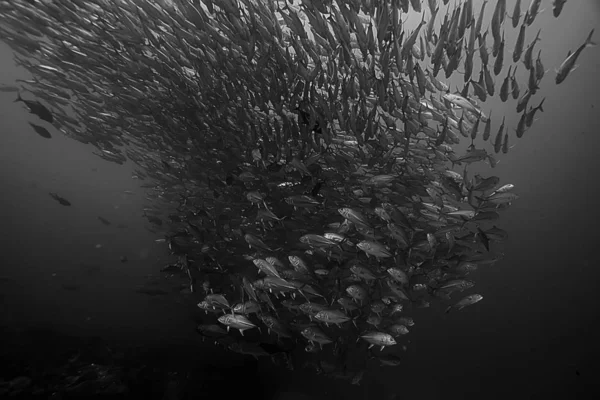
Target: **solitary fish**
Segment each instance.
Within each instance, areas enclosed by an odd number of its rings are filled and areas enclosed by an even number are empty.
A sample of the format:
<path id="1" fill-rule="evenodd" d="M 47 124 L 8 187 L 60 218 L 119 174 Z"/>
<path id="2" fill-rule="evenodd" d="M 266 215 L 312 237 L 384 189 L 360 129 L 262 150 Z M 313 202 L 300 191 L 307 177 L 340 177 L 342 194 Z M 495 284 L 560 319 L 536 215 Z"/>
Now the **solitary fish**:
<path id="1" fill-rule="evenodd" d="M 18 102 L 20 101 L 26 104 L 30 111 L 30 113 L 37 115 L 41 119 L 50 123 L 52 123 L 54 120 L 52 113 L 42 104 L 38 101 L 26 100 L 21 97 L 19 92 L 18 97 L 14 102 Z"/>
<path id="2" fill-rule="evenodd" d="M 98 216 L 98 220 L 102 222 L 104 224 L 108 226 L 109 225 L 111 225 L 111 222 L 104 218 L 100 216 Z"/>
<path id="3" fill-rule="evenodd" d="M 562 83 L 566 78 L 570 72 L 577 68 L 576 63 L 577 59 L 581 53 L 586 47 L 590 46 L 594 46 L 597 44 L 592 41 L 592 36 L 594 32 L 594 29 L 592 29 L 587 38 L 585 42 L 573 53 L 569 52 L 567 57 L 560 66 L 557 72 L 556 80 L 556 84 Z"/>
<path id="4" fill-rule="evenodd" d="M 52 136 L 49 131 L 45 128 L 41 126 L 34 124 L 33 124 L 29 122 L 29 125 L 33 127 L 34 131 L 39 135 L 44 138 L 50 139 Z"/>
<path id="5" fill-rule="evenodd" d="M 71 206 L 71 204 L 69 201 L 55 193 L 52 193 L 52 192 L 48 194 L 62 205 L 65 206 Z"/>

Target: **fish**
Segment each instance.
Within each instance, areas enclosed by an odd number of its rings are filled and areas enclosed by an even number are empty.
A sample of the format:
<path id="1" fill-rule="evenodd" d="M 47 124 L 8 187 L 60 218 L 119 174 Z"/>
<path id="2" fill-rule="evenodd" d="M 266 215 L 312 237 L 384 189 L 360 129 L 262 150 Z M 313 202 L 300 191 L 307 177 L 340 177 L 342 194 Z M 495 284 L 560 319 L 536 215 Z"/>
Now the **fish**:
<path id="1" fill-rule="evenodd" d="M 492 34 L 494 40 L 493 51 L 494 56 L 498 55 L 498 51 L 501 41 L 500 28 L 503 23 L 506 13 L 506 0 L 498 0 L 495 7 L 490 26 Z M 485 62 L 484 65 L 488 65 Z"/>
<path id="2" fill-rule="evenodd" d="M 531 70 L 533 67 L 533 50 L 536 43 L 536 42 L 540 40 L 540 37 L 541 29 L 537 32 L 536 36 L 532 42 L 528 45 L 524 55 L 523 56 L 523 62 L 527 70 Z"/>
<path id="3" fill-rule="evenodd" d="M 397 344 L 393 337 L 387 333 L 376 331 L 371 331 L 365 333 L 360 336 L 361 338 L 369 343 L 369 348 L 375 346 L 379 346 L 382 351 L 386 346 L 392 346 Z"/>
<path id="4" fill-rule="evenodd" d="M 528 129 L 529 128 L 531 127 L 534 121 L 535 114 L 538 110 L 544 112 L 543 108 L 543 104 L 545 100 L 545 98 L 544 97 L 536 107 L 532 107 L 525 115 L 525 125 Z"/>
<path id="5" fill-rule="evenodd" d="M 259 250 L 272 252 L 273 250 L 268 247 L 262 240 L 255 236 L 251 234 L 245 234 L 244 237 L 245 240 L 249 246 L 249 247 L 253 247 Z"/>
<path id="6" fill-rule="evenodd" d="M 34 130 L 37 134 L 44 138 L 50 139 L 52 136 L 50 132 L 45 128 L 43 127 L 29 122 L 29 124 Z"/>
<path id="7" fill-rule="evenodd" d="M 372 241 L 364 240 L 357 244 L 357 247 L 361 250 L 365 252 L 368 256 L 371 255 L 377 258 L 387 258 L 392 256 L 389 250 L 384 246 L 378 243 Z"/>
<path id="8" fill-rule="evenodd" d="M 54 118 L 52 113 L 42 104 L 36 100 L 26 100 L 21 97 L 20 92 L 18 92 L 18 98 L 13 102 L 23 102 L 29 109 L 31 113 L 37 115 L 40 119 L 50 123 L 54 123 Z"/>
<path id="9" fill-rule="evenodd" d="M 518 36 L 513 51 L 513 62 L 518 62 L 518 61 L 521 57 L 524 46 L 525 37 L 526 25 L 527 24 L 523 23 L 520 28 Z"/>
<path id="10" fill-rule="evenodd" d="M 320 329 L 316 327 L 312 326 L 306 328 L 301 331 L 301 335 L 312 343 L 318 343 L 322 349 L 323 344 L 326 344 L 335 342 Z"/>
<path id="11" fill-rule="evenodd" d="M 49 193 L 50 197 L 54 198 L 60 204 L 64 206 L 71 206 L 71 204 L 69 201 L 55 193 L 51 193 L 53 192 Z"/>
<path id="12" fill-rule="evenodd" d="M 339 325 L 343 323 L 351 320 L 352 318 L 348 317 L 343 311 L 337 310 L 321 310 L 315 314 L 313 318 L 326 324 L 326 325 L 331 324 L 329 323 Z"/>
<path id="13" fill-rule="evenodd" d="M 539 8 L 542 0 L 531 0 L 530 5 L 526 14 L 525 21 L 527 25 L 531 25 L 534 21 L 539 12 Z"/>
<path id="14" fill-rule="evenodd" d="M 476 303 L 482 300 L 483 296 L 479 294 L 474 294 L 465 297 L 455 304 L 451 306 L 448 307 L 445 312 L 448 313 L 453 309 L 459 310 L 459 311 L 468 306 Z"/>
<path id="15" fill-rule="evenodd" d="M 274 266 L 266 261 L 267 260 L 259 259 L 254 259 L 253 262 L 257 267 L 258 269 L 267 275 L 274 276 L 278 278 L 281 278 L 280 274 Z"/>
<path id="16" fill-rule="evenodd" d="M 500 151 L 502 144 L 502 139 L 505 128 L 505 119 L 504 117 L 501 125 L 497 133 L 494 143 L 494 150 L 496 154 Z"/>
<path id="17" fill-rule="evenodd" d="M 239 314 L 226 314 L 219 317 L 218 321 L 227 327 L 227 332 L 231 328 L 238 329 L 241 335 L 244 336 L 244 331 L 258 327 L 254 324 L 244 316 Z"/>
<path id="18" fill-rule="evenodd" d="M 426 8 L 420 0 L 376 3 L 304 1 L 300 2 L 228 1 L 120 1 L 32 2 L 19 0 L 5 3 L 0 25 L 16 63 L 32 76 L 15 82 L 17 99 L 41 119 L 52 124 L 65 138 L 94 146 L 94 154 L 110 163 L 135 165 L 132 176 L 145 191 L 144 218 L 176 261 L 157 268 L 167 275 L 185 279 L 174 291 L 186 296 L 198 292 L 196 280 L 200 273 L 204 296 L 196 306 L 213 321 L 198 325 L 197 332 L 229 351 L 258 358 L 305 349 L 323 374 L 358 383 L 363 375 L 346 362 L 350 351 L 354 362 L 366 362 L 372 347 L 390 347 L 413 327 L 418 309 L 439 304 L 452 310 L 462 308 L 449 297 L 474 285 L 474 271 L 497 262 L 508 233 L 499 227 L 503 211 L 520 198 L 515 188 L 498 177 L 477 175 L 484 163 L 494 168 L 498 162 L 489 148 L 506 153 L 542 115 L 545 94 L 536 108 L 529 101 L 546 89 L 540 50 L 560 51 L 562 44 L 541 42 L 541 30 L 526 48 L 526 32 L 542 10 L 534 0 L 523 16 L 520 2 L 494 1 L 490 25 L 482 28 L 487 0 L 475 17 L 471 0 L 456 2 L 429 0 Z M 512 120 L 496 110 L 486 115 L 496 92 L 509 109 L 516 107 L 520 118 L 515 128 Z M 376 359 L 384 366 L 400 365 L 400 358 L 382 355 Z M 518 82 L 517 63 L 527 67 L 528 82 Z M 511 49 L 513 61 L 503 76 L 506 49 Z M 569 28 L 567 20 L 557 19 L 556 29 Z M 364 341 L 370 346 L 350 346 L 352 340 Z M 404 19 L 414 17 L 415 25 L 409 29 Z M 489 145 L 492 126 L 499 131 Z M 449 87 L 457 79 L 464 81 L 461 87 Z M 36 100 L 22 99 L 25 90 Z"/>
<path id="19" fill-rule="evenodd" d="M 103 223 L 103 224 L 108 226 L 111 225 L 111 222 L 106 219 L 102 217 L 98 216 L 98 220 Z"/>
<path id="20" fill-rule="evenodd" d="M 555 81 L 557 85 L 562 83 L 567 77 L 571 72 L 577 68 L 576 62 L 578 58 L 583 51 L 587 47 L 594 46 L 597 44 L 591 40 L 595 29 L 592 29 L 584 43 L 574 52 L 569 51 L 569 52 L 565 60 L 564 60 L 556 71 L 556 76 Z"/>
<path id="21" fill-rule="evenodd" d="M 513 28 L 516 28 L 518 26 L 521 15 L 521 0 L 516 0 L 512 15 L 511 17 L 512 23 Z"/>
<path id="22" fill-rule="evenodd" d="M 568 1 L 566 0 L 553 0 L 553 14 L 555 18 L 558 18 L 560 15 L 564 6 L 564 4 Z"/>
<path id="23" fill-rule="evenodd" d="M 500 98 L 502 102 L 506 102 L 508 100 L 509 92 L 509 87 L 511 74 L 511 70 L 512 66 L 510 66 L 506 76 L 501 86 L 500 93 Z"/>

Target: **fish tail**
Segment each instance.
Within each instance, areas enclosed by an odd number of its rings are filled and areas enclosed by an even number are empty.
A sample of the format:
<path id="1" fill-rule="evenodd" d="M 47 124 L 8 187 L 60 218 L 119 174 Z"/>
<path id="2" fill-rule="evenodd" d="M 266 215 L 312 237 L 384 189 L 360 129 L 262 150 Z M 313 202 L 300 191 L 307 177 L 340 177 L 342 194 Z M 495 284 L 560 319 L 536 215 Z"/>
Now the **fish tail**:
<path id="1" fill-rule="evenodd" d="M 595 29 L 592 29 L 587 38 L 585 42 L 585 46 L 594 46 L 598 44 L 592 40 L 592 37 Z"/>

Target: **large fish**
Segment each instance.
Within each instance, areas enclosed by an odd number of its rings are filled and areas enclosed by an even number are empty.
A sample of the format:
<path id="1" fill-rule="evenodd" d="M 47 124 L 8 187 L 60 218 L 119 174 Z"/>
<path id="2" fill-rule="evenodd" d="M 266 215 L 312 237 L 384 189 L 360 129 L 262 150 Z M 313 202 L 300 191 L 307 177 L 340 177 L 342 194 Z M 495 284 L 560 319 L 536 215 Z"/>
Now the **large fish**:
<path id="1" fill-rule="evenodd" d="M 557 85 L 563 82 L 569 74 L 572 71 L 577 68 L 576 62 L 583 50 L 587 47 L 596 45 L 596 43 L 592 41 L 592 37 L 595 29 L 592 29 L 587 38 L 585 42 L 574 52 L 569 51 L 569 52 L 566 58 L 562 63 L 556 72 L 557 73 L 555 81 Z"/>
<path id="2" fill-rule="evenodd" d="M 53 123 L 54 119 L 52 113 L 42 104 L 38 101 L 34 100 L 26 100 L 22 98 L 19 91 L 17 99 L 13 102 L 23 102 L 29 109 L 31 113 L 37 115 L 41 119 L 50 123 Z"/>

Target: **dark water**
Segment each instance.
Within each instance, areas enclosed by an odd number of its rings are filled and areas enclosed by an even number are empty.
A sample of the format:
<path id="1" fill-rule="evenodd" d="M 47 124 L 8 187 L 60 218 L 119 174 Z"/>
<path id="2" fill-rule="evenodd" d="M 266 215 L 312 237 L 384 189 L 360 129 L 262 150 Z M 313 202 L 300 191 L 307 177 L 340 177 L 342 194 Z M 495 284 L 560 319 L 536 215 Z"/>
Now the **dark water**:
<path id="1" fill-rule="evenodd" d="M 600 53 L 597 47 L 586 50 L 579 68 L 560 87 L 554 86 L 552 70 L 541 86 L 547 98 L 542 116 L 493 171 L 505 182 L 515 184 L 520 198 L 502 217 L 500 225 L 510 233 L 504 260 L 473 277 L 486 300 L 460 313 L 445 315 L 436 307 L 416 313 L 411 343 L 400 368 L 368 370 L 360 387 L 316 377 L 308 371 L 287 372 L 274 368 L 269 361 L 237 356 L 201 342 L 194 330 L 199 311 L 181 294 L 150 297 L 134 291 L 148 282 L 169 259 L 164 245 L 153 242 L 160 236 L 147 231 L 150 226 L 142 216 L 144 193 L 139 181 L 131 179 L 132 165 L 112 165 L 91 154 L 92 147 L 71 141 L 52 128 L 53 140 L 45 140 L 33 133 L 27 123 L 29 116 L 10 93 L 0 93 L 0 198 L 1 244 L 0 317 L 3 366 L 0 377 L 7 381 L 21 374 L 37 379 L 43 372 L 60 368 L 73 353 L 82 352 L 90 363 L 122 365 L 131 391 L 128 397 L 163 398 L 171 382 L 185 399 L 200 391 L 224 397 L 294 398 L 291 393 L 303 393 L 314 398 L 345 399 L 382 398 L 440 398 L 533 399 L 549 397 L 587 398 L 597 391 L 600 307 L 598 300 L 599 265 L 597 235 L 600 212 L 597 204 L 599 191 L 600 105 Z M 554 69 L 564 58 L 567 49 L 575 49 L 600 19 L 600 9 L 594 0 L 567 2 L 559 24 L 552 18 L 549 0 L 542 3 L 547 10 L 538 17 L 544 32 L 542 47 L 546 68 Z M 1 83 L 8 84 L 28 74 L 13 65 L 7 46 L 0 47 Z M 70 200 L 72 207 L 62 207 L 47 195 L 51 190 Z M 490 103 L 496 114 L 505 114 L 504 104 Z M 165 281 L 159 286 L 169 292 L 178 283 Z M 112 222 L 109 227 L 99 222 L 98 215 Z M 508 126 L 517 125 L 507 117 Z"/>

